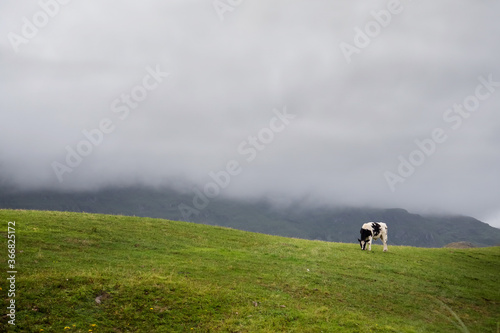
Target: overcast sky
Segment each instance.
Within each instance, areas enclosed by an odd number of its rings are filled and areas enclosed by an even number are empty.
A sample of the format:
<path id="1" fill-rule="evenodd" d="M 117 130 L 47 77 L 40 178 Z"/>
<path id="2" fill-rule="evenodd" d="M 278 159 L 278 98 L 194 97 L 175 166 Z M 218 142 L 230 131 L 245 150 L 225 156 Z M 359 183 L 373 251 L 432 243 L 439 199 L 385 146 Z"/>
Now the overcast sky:
<path id="1" fill-rule="evenodd" d="M 88 189 L 124 184 L 173 185 L 204 190 L 217 173 L 221 195 L 244 197 L 274 196 L 282 199 L 305 197 L 321 203 L 406 208 L 414 212 L 446 212 L 471 215 L 500 228 L 500 26 L 498 1 L 446 0 L 337 1 L 321 0 L 202 1 L 118 0 L 94 1 L 60 0 L 25 1 L 3 0 L 0 6 L 0 184 L 12 183 L 23 188 Z"/>

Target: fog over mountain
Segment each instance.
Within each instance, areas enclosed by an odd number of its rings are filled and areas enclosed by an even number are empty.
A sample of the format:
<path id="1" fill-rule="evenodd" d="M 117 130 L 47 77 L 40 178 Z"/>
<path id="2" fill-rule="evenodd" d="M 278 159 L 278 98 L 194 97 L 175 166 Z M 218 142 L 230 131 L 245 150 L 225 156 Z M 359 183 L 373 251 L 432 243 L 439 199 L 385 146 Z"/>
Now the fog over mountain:
<path id="1" fill-rule="evenodd" d="M 301 198 L 324 204 L 401 208 L 417 212 L 445 212 L 472 216 L 500 228 L 500 42 L 499 1 L 346 1 L 185 1 L 64 1 L 60 0 L 22 1 L 9 0 L 0 2 L 0 124 L 0 188 L 49 189 L 68 191 L 134 185 L 169 186 L 192 193 L 243 198 L 271 197 L 280 202 Z"/>

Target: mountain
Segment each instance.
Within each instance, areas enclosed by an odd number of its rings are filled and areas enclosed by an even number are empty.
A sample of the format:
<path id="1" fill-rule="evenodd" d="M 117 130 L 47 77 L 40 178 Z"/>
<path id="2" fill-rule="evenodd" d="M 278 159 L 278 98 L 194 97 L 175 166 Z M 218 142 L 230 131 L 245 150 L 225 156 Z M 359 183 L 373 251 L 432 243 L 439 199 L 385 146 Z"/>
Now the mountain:
<path id="1" fill-rule="evenodd" d="M 229 227 L 236 229 L 290 237 L 348 243 L 357 242 L 360 226 L 367 221 L 383 221 L 389 225 L 389 244 L 425 247 L 441 247 L 450 243 L 463 241 L 472 243 L 476 246 L 492 246 L 500 244 L 500 229 L 494 228 L 474 218 L 465 216 L 446 216 L 413 214 L 403 209 L 378 209 L 374 208 L 314 206 L 300 201 L 285 204 L 274 204 L 269 200 L 261 200 L 247 201 L 220 197 L 204 200 L 194 194 L 166 189 L 155 189 L 143 187 L 130 187 L 126 188 L 111 188 L 98 191 L 77 192 L 37 191 L 26 192 L 6 191 L 0 194 L 0 208 L 49 210 L 96 213 L 161 218 Z"/>

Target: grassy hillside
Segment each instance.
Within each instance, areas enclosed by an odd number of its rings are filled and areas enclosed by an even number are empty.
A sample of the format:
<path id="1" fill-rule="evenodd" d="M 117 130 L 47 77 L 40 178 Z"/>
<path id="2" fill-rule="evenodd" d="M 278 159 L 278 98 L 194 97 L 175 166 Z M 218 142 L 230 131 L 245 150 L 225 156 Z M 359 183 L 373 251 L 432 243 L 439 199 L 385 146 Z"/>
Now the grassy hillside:
<path id="1" fill-rule="evenodd" d="M 285 238 L 204 225 L 155 219 L 76 213 L 0 210 L 1 238 L 0 253 L 2 309 L 7 308 L 7 221 L 16 221 L 16 328 L 7 323 L 8 318 L 2 317 L 0 331 L 37 332 L 462 332 L 498 332 L 500 319 L 500 290 L 499 286 L 500 248 L 460 249 L 430 249 L 389 246 L 389 252 L 383 254 L 381 245 L 373 245 L 373 252 L 361 252 L 358 245 Z"/>

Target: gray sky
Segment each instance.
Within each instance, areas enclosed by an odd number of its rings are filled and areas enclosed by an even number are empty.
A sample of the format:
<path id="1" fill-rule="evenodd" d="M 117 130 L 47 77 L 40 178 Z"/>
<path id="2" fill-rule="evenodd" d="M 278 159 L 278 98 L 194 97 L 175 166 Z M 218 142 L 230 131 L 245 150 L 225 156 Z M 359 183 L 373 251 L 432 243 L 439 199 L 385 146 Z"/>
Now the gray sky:
<path id="1" fill-rule="evenodd" d="M 404 208 L 416 212 L 448 212 L 471 215 L 500 228 L 500 42 L 499 1 L 440 1 L 253 1 L 159 1 L 79 1 L 47 0 L 45 8 L 36 1 L 3 0 L 0 9 L 0 178 L 24 188 L 91 189 L 109 185 L 144 183 L 152 185 L 171 184 L 204 190 L 217 173 L 220 194 L 241 197 L 276 196 L 285 199 L 307 196 L 315 202 Z"/>

